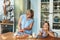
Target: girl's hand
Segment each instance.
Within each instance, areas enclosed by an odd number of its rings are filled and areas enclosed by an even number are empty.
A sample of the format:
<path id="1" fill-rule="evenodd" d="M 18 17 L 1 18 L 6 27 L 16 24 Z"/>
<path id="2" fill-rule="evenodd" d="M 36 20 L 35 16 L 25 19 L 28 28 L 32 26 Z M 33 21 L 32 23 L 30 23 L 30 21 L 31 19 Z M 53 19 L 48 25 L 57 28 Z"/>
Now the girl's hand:
<path id="1" fill-rule="evenodd" d="M 47 28 L 43 28 L 44 31 L 48 31 L 48 29 Z"/>
<path id="2" fill-rule="evenodd" d="M 42 36 L 42 33 L 40 31 L 38 35 L 41 36 Z"/>

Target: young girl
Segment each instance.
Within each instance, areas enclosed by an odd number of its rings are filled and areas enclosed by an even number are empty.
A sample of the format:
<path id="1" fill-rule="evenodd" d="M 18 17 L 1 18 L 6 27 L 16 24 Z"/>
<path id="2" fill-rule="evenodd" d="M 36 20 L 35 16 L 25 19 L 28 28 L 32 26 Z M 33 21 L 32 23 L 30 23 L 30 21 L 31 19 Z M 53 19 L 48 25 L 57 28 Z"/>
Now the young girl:
<path id="1" fill-rule="evenodd" d="M 46 20 L 45 23 L 44 22 L 41 32 L 40 30 L 39 36 L 44 37 L 50 36 L 55 37 L 54 32 L 51 31 L 50 28 L 49 24 Z"/>

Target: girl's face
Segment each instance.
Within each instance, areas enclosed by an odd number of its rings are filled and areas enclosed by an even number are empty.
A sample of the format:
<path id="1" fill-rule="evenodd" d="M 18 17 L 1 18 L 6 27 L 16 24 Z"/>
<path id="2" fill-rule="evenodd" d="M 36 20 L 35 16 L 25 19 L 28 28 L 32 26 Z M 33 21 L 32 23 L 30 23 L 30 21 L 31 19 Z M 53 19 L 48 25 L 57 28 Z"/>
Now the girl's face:
<path id="1" fill-rule="evenodd" d="M 26 14 L 27 18 L 30 18 L 31 16 L 31 14 L 29 10 L 27 10 Z"/>
<path id="2" fill-rule="evenodd" d="M 49 27 L 47 23 L 46 22 L 43 26 L 44 31 L 45 30 L 48 30 L 48 26 Z"/>

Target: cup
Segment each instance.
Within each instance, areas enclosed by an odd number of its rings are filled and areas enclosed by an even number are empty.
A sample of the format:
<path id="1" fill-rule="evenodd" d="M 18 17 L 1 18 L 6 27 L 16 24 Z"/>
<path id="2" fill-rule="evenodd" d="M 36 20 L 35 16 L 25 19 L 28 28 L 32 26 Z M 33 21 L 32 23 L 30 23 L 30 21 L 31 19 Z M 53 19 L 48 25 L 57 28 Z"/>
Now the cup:
<path id="1" fill-rule="evenodd" d="M 35 38 L 36 38 L 36 34 L 34 33 L 32 33 L 32 37 Z"/>

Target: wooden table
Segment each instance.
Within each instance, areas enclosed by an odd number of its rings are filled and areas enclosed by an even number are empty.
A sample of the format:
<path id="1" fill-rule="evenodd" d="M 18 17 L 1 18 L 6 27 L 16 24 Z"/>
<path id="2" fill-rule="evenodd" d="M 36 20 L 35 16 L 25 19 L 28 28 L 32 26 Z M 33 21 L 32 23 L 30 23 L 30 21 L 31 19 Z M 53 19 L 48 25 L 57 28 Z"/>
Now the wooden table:
<path id="1" fill-rule="evenodd" d="M 13 37 L 13 33 L 11 32 L 7 32 L 9 33 L 0 34 L 0 40 L 14 40 Z"/>
<path id="2" fill-rule="evenodd" d="M 14 31 L 14 24 L 12 23 L 0 23 L 0 34 L 1 34 L 2 28 L 1 29 L 2 26 L 1 25 L 5 25 L 7 28 L 7 25 L 13 25 L 13 33 Z"/>
<path id="3" fill-rule="evenodd" d="M 50 37 L 44 38 L 37 39 L 40 40 L 60 40 L 60 38 L 56 38 L 52 37 L 48 36 Z"/>
<path id="4" fill-rule="evenodd" d="M 18 39 L 17 39 L 12 35 L 15 33 L 9 32 L 8 33 L 2 34 L 0 34 L 0 40 L 18 40 Z M 23 38 L 19 38 L 19 39 L 20 40 L 60 40 L 60 38 L 57 38 L 51 37 L 50 36 L 46 38 L 38 38 L 40 39 L 32 38 L 26 38 L 28 37 Z"/>
<path id="5" fill-rule="evenodd" d="M 60 40 L 60 38 L 57 38 L 51 37 L 50 36 L 46 38 L 38 38 L 40 39 L 32 38 L 20 38 L 20 40 Z"/>

